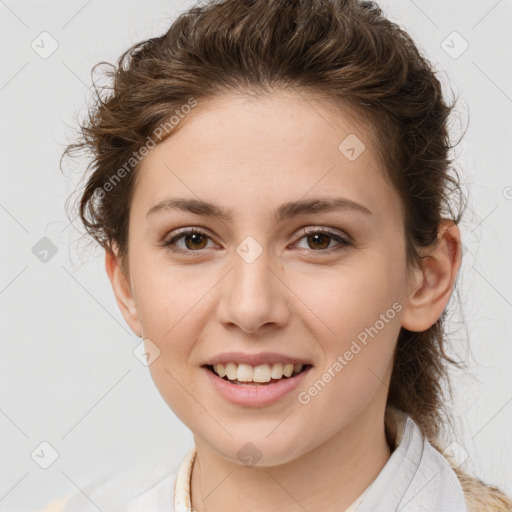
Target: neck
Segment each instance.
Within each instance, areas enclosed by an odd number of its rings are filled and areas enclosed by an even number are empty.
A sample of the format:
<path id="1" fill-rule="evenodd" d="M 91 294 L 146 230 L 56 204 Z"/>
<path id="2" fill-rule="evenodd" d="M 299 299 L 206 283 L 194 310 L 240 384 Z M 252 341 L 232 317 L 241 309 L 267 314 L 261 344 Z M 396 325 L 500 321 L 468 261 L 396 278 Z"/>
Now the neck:
<path id="1" fill-rule="evenodd" d="M 366 408 L 339 432 L 320 445 L 289 462 L 278 466 L 248 467 L 224 458 L 199 438 L 195 439 L 197 453 L 191 477 L 191 498 L 193 510 L 200 512 L 233 512 L 241 510 L 251 512 L 292 510 L 301 508 L 310 512 L 327 512 L 342 511 L 349 507 L 377 476 L 391 456 L 391 450 L 386 439 L 383 409 L 375 408 Z"/>

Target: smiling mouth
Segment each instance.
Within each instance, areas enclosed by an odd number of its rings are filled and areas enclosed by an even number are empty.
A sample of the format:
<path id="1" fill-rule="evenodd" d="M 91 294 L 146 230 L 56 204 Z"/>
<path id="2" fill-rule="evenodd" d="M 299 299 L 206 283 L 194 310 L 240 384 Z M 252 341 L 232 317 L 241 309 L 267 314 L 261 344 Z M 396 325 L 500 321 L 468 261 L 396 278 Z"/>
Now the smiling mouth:
<path id="1" fill-rule="evenodd" d="M 236 379 L 229 379 L 227 375 L 220 377 L 214 370 L 213 365 L 203 365 L 203 368 L 205 368 L 215 375 L 215 376 L 232 384 L 244 386 L 256 386 L 267 385 L 271 384 L 285 380 L 291 379 L 309 370 L 314 365 L 308 364 L 302 366 L 302 368 L 297 372 L 293 372 L 293 374 L 288 377 L 284 375 L 278 379 L 271 379 L 266 382 L 245 381 L 241 382 Z"/>

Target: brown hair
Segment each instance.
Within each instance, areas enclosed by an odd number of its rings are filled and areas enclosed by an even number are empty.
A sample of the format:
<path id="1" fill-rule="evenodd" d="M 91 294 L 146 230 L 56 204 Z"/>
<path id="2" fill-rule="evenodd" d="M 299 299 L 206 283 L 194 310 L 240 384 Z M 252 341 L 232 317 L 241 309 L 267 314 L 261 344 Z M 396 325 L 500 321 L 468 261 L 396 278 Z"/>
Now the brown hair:
<path id="1" fill-rule="evenodd" d="M 451 176 L 450 143 L 447 124 L 454 103 L 448 106 L 443 98 L 441 85 L 430 63 L 420 53 L 410 36 L 396 24 L 387 19 L 375 2 L 354 0 L 219 0 L 199 4 L 180 15 L 165 34 L 136 44 L 127 50 L 107 74 L 113 83 L 98 90 L 87 120 L 81 125 L 80 140 L 68 146 L 63 156 L 85 149 L 92 153 L 87 181 L 78 202 L 78 212 L 88 234 L 106 250 L 116 249 L 126 271 L 127 259 L 129 210 L 136 179 L 137 161 L 133 156 L 170 117 L 191 101 L 208 101 L 223 93 L 264 94 L 280 88 L 318 96 L 343 109 L 355 120 L 364 121 L 384 168 L 386 176 L 402 199 L 408 268 L 422 264 L 416 248 L 430 246 L 436 242 L 439 224 L 445 213 L 457 224 L 462 218 L 462 208 L 454 214 L 451 203 L 454 194 L 463 197 L 457 174 Z M 424 332 L 412 332 L 402 328 L 398 338 L 387 403 L 411 415 L 429 439 L 437 439 L 442 423 L 452 422 L 443 397 L 443 383 L 449 384 L 447 363 L 461 365 L 445 353 L 445 310 L 435 324 Z M 98 193 L 117 172 L 116 182 L 106 194 Z M 162 140 L 176 132 L 183 122 L 165 130 Z M 126 170 L 120 180 L 118 169 Z"/>

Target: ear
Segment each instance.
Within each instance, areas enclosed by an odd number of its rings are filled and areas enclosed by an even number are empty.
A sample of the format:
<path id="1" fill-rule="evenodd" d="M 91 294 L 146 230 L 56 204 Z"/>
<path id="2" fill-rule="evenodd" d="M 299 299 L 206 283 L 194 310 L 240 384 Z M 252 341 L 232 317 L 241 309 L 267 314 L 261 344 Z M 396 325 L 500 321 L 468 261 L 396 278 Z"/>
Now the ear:
<path id="1" fill-rule="evenodd" d="M 142 332 L 135 302 L 133 295 L 129 278 L 123 271 L 117 255 L 113 252 L 105 250 L 105 267 L 114 292 L 117 303 L 125 320 L 132 330 L 138 337 L 142 337 Z"/>
<path id="2" fill-rule="evenodd" d="M 439 226 L 437 242 L 433 246 L 421 249 L 422 257 L 422 268 L 414 271 L 414 278 L 410 288 L 408 296 L 404 299 L 404 312 L 402 316 L 402 327 L 412 331 L 421 332 L 426 330 L 436 322 L 445 308 L 452 293 L 454 284 L 461 264 L 462 256 L 460 230 L 454 222 L 444 218 Z"/>

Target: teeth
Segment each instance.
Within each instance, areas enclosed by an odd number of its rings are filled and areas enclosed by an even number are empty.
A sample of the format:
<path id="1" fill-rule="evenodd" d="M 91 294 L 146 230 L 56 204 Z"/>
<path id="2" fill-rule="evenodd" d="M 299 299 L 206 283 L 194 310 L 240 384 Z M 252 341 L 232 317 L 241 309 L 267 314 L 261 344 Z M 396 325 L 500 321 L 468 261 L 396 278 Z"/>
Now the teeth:
<path id="1" fill-rule="evenodd" d="M 227 362 L 225 371 L 227 376 L 229 380 L 236 380 L 237 378 L 237 366 L 233 363 L 228 363 Z"/>
<path id="2" fill-rule="evenodd" d="M 238 364 L 237 375 L 237 380 L 240 382 L 246 382 L 253 381 L 253 370 L 251 366 L 244 364 L 240 364 L 239 366 Z"/>
<path id="3" fill-rule="evenodd" d="M 217 364 L 213 366 L 214 371 L 218 376 L 222 378 L 226 376 L 229 380 L 243 382 L 256 382 L 261 383 L 270 382 L 271 379 L 280 379 L 284 376 L 289 377 L 298 373 L 302 370 L 303 365 L 290 363 L 286 364 L 277 363 L 272 365 L 266 364 L 259 365 L 254 367 L 247 364 L 238 364 L 231 362 L 226 364 Z"/>

